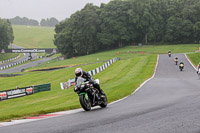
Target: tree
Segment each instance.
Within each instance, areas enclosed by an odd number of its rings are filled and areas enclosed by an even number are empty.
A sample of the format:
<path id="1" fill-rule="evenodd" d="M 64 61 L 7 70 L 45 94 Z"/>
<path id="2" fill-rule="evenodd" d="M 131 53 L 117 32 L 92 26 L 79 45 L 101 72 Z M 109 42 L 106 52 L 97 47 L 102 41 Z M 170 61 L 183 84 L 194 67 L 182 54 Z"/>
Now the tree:
<path id="1" fill-rule="evenodd" d="M 7 49 L 9 44 L 13 42 L 14 37 L 13 35 L 13 31 L 10 23 L 9 20 L 6 20 L 0 19 L 0 49 Z"/>
<path id="2" fill-rule="evenodd" d="M 48 19 L 50 18 L 45 19 L 47 20 L 43 19 L 41 20 L 40 25 L 43 26 L 49 27 L 53 27 L 60 22 L 55 18 L 51 17 L 53 18 Z"/>
<path id="3" fill-rule="evenodd" d="M 14 18 L 10 19 L 11 24 L 18 25 L 25 25 L 34 26 L 38 26 L 38 24 L 39 24 L 37 20 L 29 19 L 25 17 L 22 18 L 18 16 L 17 16 Z"/>
<path id="4" fill-rule="evenodd" d="M 88 53 L 86 52 L 92 53 L 97 51 L 111 49 L 125 46 L 133 43 L 134 42 L 144 42 L 147 44 L 152 42 L 155 43 L 192 43 L 200 40 L 199 34 L 200 35 L 200 0 L 113 0 L 106 4 L 101 4 L 100 7 L 95 6 L 92 4 L 87 4 L 82 10 L 78 11 L 72 15 L 69 19 L 63 21 L 56 25 L 55 45 L 61 50 L 63 54 L 67 55 L 68 57 L 78 55 L 83 55 Z"/>
<path id="5" fill-rule="evenodd" d="M 177 16 L 178 17 L 173 16 L 169 18 L 167 22 L 167 28 L 165 36 L 165 40 L 166 42 L 181 43 L 186 43 L 190 41 L 190 39 L 188 39 L 192 34 L 193 30 L 192 32 L 192 25 L 191 21 L 182 19 Z"/>
<path id="6" fill-rule="evenodd" d="M 133 33 L 134 29 L 134 25 L 131 25 L 129 22 L 129 17 L 128 12 L 130 8 L 130 4 L 128 1 L 116 0 L 117 1 L 112 1 L 106 5 L 102 5 L 101 11 L 100 14 L 101 23 L 100 30 L 101 30 L 99 34 L 98 32 L 98 38 L 102 44 L 102 48 L 106 49 L 121 47 L 125 46 L 128 42 L 131 42 L 131 40 L 134 40 L 135 34 Z"/>
<path id="7" fill-rule="evenodd" d="M 153 14 L 152 3 L 151 5 L 152 0 L 147 0 L 149 1 L 143 0 L 134 0 L 132 1 L 131 2 L 131 9 L 129 11 L 130 20 L 135 26 L 136 24 L 137 32 L 139 33 L 138 36 L 138 41 L 142 42 L 144 41 L 147 45 L 148 39 L 148 35 L 152 34 L 153 29 L 153 25 L 156 23 L 155 18 L 156 14 Z"/>
<path id="8" fill-rule="evenodd" d="M 97 39 L 97 34 L 99 29 L 100 21 L 97 13 L 98 9 L 98 7 L 93 5 L 94 4 L 87 4 L 82 10 L 75 13 L 68 19 L 61 23 L 57 25 L 55 29 L 56 33 L 54 43 L 58 48 L 58 49 L 62 51 L 62 54 L 65 54 L 67 58 L 74 56 L 83 55 L 89 53 L 87 52 L 92 53 L 96 51 L 98 51 L 98 47 L 99 47 Z M 64 48 L 69 48 L 65 50 L 61 49 Z"/>

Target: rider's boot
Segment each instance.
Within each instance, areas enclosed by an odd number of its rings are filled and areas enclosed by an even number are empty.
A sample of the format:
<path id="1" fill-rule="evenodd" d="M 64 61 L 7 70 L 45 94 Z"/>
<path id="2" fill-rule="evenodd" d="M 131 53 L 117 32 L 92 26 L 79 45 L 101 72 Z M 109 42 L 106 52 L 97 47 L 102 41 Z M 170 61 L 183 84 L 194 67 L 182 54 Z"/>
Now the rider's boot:
<path id="1" fill-rule="evenodd" d="M 101 95 L 101 98 L 104 98 L 105 96 L 105 94 L 102 89 L 101 89 L 99 84 L 96 84 L 96 87 L 99 91 Z"/>

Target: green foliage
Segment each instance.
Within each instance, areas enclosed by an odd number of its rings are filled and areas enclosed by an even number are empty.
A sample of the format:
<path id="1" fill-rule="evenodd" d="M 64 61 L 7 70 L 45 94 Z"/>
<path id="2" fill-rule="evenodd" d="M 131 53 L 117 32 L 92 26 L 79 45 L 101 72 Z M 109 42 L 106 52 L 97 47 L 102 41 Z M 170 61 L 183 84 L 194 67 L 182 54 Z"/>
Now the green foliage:
<path id="1" fill-rule="evenodd" d="M 199 64 L 200 60 L 200 53 L 198 51 L 197 53 L 187 54 L 187 55 L 193 64 L 196 66 Z"/>
<path id="2" fill-rule="evenodd" d="M 197 43 L 200 39 L 199 34 L 200 36 L 200 1 L 198 0 L 148 0 L 112 0 L 107 4 L 103 4 L 99 7 L 95 6 L 91 4 L 87 4 L 83 9 L 75 13 L 68 19 L 64 21 L 57 25 L 55 30 L 56 32 L 54 43 L 62 53 L 64 55 L 68 58 L 79 55 L 85 55 L 89 53 L 93 53 L 99 51 L 123 47 L 135 43 L 143 43 L 147 44 L 152 43 L 168 43 L 172 44 L 177 43 Z"/>
<path id="3" fill-rule="evenodd" d="M 53 27 L 60 22 L 55 18 L 53 17 L 49 19 L 47 18 L 46 20 L 44 19 L 41 20 L 40 25 L 40 26 Z"/>
<path id="4" fill-rule="evenodd" d="M 20 54 L 16 53 L 5 53 L 1 54 L 0 52 L 0 61 L 2 61 L 10 59 L 18 56 Z"/>
<path id="5" fill-rule="evenodd" d="M 14 37 L 13 34 L 13 30 L 11 25 L 9 21 L 10 20 L 4 20 L 0 18 L 0 50 L 3 49 L 7 49 L 9 44 L 13 42 Z"/>
<path id="6" fill-rule="evenodd" d="M 25 17 L 22 18 L 18 16 L 17 16 L 14 18 L 10 19 L 10 22 L 14 25 L 25 25 L 34 26 L 38 26 L 39 24 L 39 22 L 37 20 L 29 19 Z"/>
<path id="7" fill-rule="evenodd" d="M 77 12 L 71 16 L 71 18 L 66 20 L 59 25 L 57 25 L 55 30 L 56 32 L 54 43 L 62 54 L 63 54 L 67 57 L 77 56 L 86 54 L 91 53 L 98 50 L 97 43 L 98 45 L 97 38 L 97 33 L 99 30 L 98 25 L 99 27 L 100 21 L 97 13 L 98 7 L 93 5 L 94 4 L 87 4 L 82 10 Z"/>
<path id="8" fill-rule="evenodd" d="M 20 18 L 22 17 L 16 16 L 15 18 L 11 18 L 10 20 L 11 24 L 15 25 L 19 25 L 34 26 L 39 26 L 37 25 L 48 27 L 53 27 L 57 24 L 60 22 L 55 18 L 53 17 L 45 19 L 47 20 L 43 19 L 42 19 L 40 23 L 36 20 L 25 18 L 27 17 Z"/>
<path id="9" fill-rule="evenodd" d="M 134 40 L 135 35 L 134 35 L 133 31 L 135 30 L 131 30 L 135 27 L 130 27 L 128 11 L 130 8 L 130 2 L 124 1 L 112 1 L 106 5 L 101 9 L 99 17 L 100 17 L 101 21 L 100 30 L 101 30 L 98 34 L 98 38 L 101 44 L 102 44 L 100 48 L 103 49 L 119 48 L 125 46 L 130 40 Z M 132 37 L 129 35 L 133 35 Z"/>

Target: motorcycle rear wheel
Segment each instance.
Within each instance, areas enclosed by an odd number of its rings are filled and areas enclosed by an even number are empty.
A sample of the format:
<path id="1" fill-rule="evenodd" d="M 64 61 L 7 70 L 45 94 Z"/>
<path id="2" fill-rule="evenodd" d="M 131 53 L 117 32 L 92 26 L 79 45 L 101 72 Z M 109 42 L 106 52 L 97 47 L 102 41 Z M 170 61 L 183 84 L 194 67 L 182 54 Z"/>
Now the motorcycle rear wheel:
<path id="1" fill-rule="evenodd" d="M 90 100 L 88 96 L 86 96 L 87 94 L 83 95 L 79 95 L 79 100 L 82 107 L 85 111 L 90 111 L 91 109 L 91 104 Z M 87 98 L 86 99 L 86 97 L 87 97 Z"/>

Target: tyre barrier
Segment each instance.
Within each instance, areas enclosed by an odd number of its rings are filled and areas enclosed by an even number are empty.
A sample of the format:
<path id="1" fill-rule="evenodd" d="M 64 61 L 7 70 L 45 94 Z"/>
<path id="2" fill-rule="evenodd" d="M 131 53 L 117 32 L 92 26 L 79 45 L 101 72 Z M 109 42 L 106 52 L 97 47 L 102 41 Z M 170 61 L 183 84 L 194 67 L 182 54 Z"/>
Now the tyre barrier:
<path id="1" fill-rule="evenodd" d="M 90 71 L 87 72 L 92 76 L 97 74 L 104 70 L 108 67 L 115 62 L 120 60 L 120 58 L 116 57 L 108 61 L 104 64 L 101 66 Z M 70 87 L 75 84 L 75 78 L 71 78 L 73 79 L 69 79 L 67 82 L 61 82 L 60 85 L 62 90 L 65 89 L 69 88 Z"/>
<path id="2" fill-rule="evenodd" d="M 50 91 L 51 87 L 51 83 L 49 83 L 45 84 L 37 85 L 25 87 L 20 88 L 16 87 L 16 89 L 12 89 L 8 90 L 0 91 L 0 101 L 10 99 L 24 96 L 29 95 L 40 92 L 45 91 Z"/>

